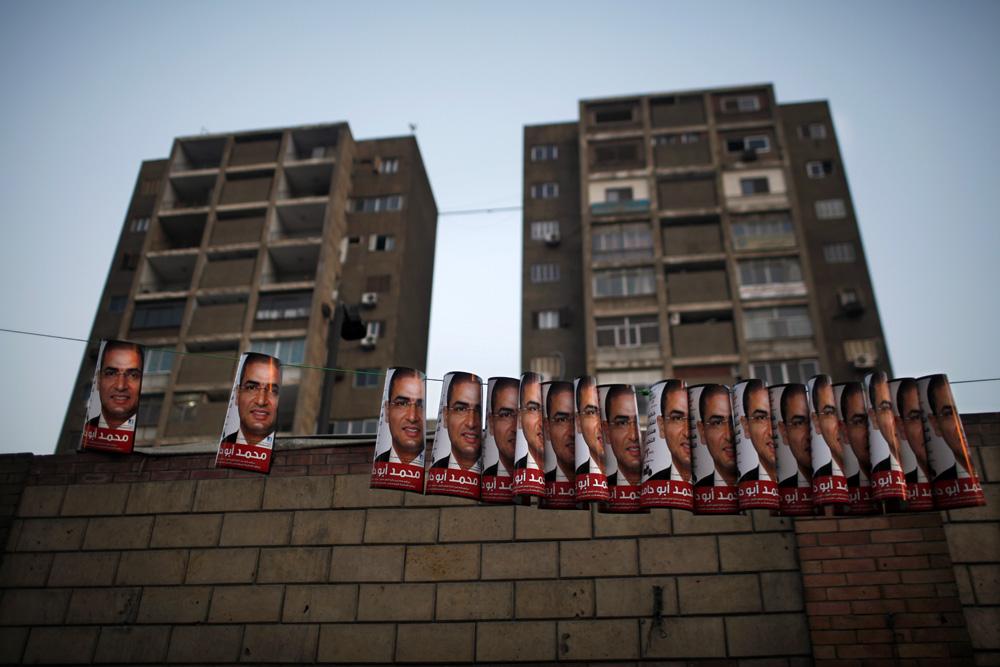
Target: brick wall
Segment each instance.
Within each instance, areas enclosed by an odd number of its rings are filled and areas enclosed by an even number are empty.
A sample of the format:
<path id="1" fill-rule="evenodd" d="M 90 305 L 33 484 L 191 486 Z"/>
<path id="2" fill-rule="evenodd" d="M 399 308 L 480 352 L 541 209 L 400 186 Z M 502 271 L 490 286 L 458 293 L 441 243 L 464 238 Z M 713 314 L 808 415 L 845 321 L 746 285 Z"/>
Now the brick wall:
<path id="1" fill-rule="evenodd" d="M 974 415 L 965 422 L 987 485 L 988 508 L 895 517 L 792 520 L 752 511 L 748 516 L 704 517 L 664 510 L 633 516 L 478 505 L 469 501 L 367 489 L 369 471 L 372 446 L 320 440 L 310 449 L 277 453 L 271 477 L 211 468 L 213 456 L 12 455 L 0 457 L 0 530 L 8 533 L 0 567 L 0 663 L 249 663 L 640 662 L 719 665 L 912 664 L 998 663 L 997 509 L 1000 504 L 1000 415 Z"/>

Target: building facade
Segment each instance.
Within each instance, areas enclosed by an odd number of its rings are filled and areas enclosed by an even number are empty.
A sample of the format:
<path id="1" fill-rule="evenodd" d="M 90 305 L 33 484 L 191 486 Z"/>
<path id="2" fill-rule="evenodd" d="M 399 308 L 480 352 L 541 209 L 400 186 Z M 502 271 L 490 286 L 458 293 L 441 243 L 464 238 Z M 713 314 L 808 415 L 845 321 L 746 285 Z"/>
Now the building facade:
<path id="1" fill-rule="evenodd" d="M 437 209 L 414 136 L 355 141 L 346 122 L 290 128 L 176 138 L 169 158 L 143 162 L 92 330 L 91 341 L 114 338 L 142 343 L 147 348 L 135 444 L 168 445 L 210 441 L 220 436 L 239 353 L 252 350 L 276 356 L 284 363 L 278 434 L 375 433 L 383 369 L 394 364 L 423 368 L 426 362 Z M 79 442 L 98 350 L 97 342 L 88 344 L 56 451 L 73 451 Z M 341 303 L 357 307 L 367 326 L 366 337 L 344 342 L 334 329 Z M 326 372 L 331 366 L 359 373 Z"/>
<path id="2" fill-rule="evenodd" d="M 771 84 L 580 101 L 577 122 L 525 126 L 522 336 L 522 366 L 556 379 L 595 374 L 600 382 L 628 382 L 644 388 L 666 377 L 729 384 L 754 376 L 772 383 L 801 382 L 821 371 L 840 381 L 859 379 L 873 369 L 892 372 L 829 107 L 825 101 L 777 105 Z"/>

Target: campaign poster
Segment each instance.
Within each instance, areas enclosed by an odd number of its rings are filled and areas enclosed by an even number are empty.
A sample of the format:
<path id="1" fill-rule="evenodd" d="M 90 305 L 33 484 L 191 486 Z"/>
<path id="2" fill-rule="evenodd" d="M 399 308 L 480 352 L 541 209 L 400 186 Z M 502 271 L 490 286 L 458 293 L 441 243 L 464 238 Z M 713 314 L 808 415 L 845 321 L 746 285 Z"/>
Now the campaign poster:
<path id="1" fill-rule="evenodd" d="M 144 357 L 143 346 L 128 342 L 113 340 L 101 340 L 100 348 L 82 436 L 81 449 L 120 453 L 129 453 L 133 451 L 136 419 L 140 399 Z"/>
<path id="2" fill-rule="evenodd" d="M 215 463 L 216 467 L 234 468 L 268 474 L 270 469 L 277 419 L 282 370 L 279 359 L 260 353 L 244 352 L 240 358 Z"/>
<path id="3" fill-rule="evenodd" d="M 733 514 L 739 511 L 738 490 L 738 477 L 735 450 L 730 391 L 727 386 L 716 384 L 705 384 L 688 388 L 690 432 L 692 444 L 693 477 L 694 481 L 694 509 L 696 514 Z"/>
<path id="4" fill-rule="evenodd" d="M 596 380 L 593 376 L 581 376 L 574 379 L 576 413 L 575 455 L 576 469 L 575 478 L 577 503 L 607 501 L 609 497 L 605 461 L 605 444 L 602 425 L 600 403 Z"/>
<path id="5" fill-rule="evenodd" d="M 907 511 L 930 511 L 934 509 L 934 502 L 930 479 L 927 456 L 925 425 L 922 411 L 920 405 L 918 388 L 915 378 L 899 378 L 888 381 L 893 412 L 897 427 L 896 432 L 899 445 L 899 451 L 908 497 Z"/>
<path id="6" fill-rule="evenodd" d="M 945 374 L 935 374 L 918 379 L 921 408 L 924 412 L 929 426 L 928 435 L 928 458 L 933 475 L 932 485 L 936 507 L 942 509 L 979 506 L 985 504 L 982 486 L 969 456 L 968 443 L 960 417 Z"/>
<path id="7" fill-rule="evenodd" d="M 694 503 L 691 463 L 691 445 L 689 429 L 687 388 L 685 381 L 674 379 L 659 381 L 651 387 L 647 411 L 647 428 L 643 446 L 643 461 L 640 503 L 640 508 L 669 507 L 693 511 Z"/>
<path id="8" fill-rule="evenodd" d="M 734 416 L 736 460 L 738 475 L 739 510 L 764 509 L 778 510 L 780 506 L 778 489 L 774 439 L 771 418 L 770 402 L 767 384 L 761 379 L 752 379 L 738 383 L 732 390 L 732 404 Z"/>
<path id="9" fill-rule="evenodd" d="M 542 382 L 544 453 L 545 496 L 539 503 L 539 508 L 550 509 L 576 509 L 575 492 L 575 423 L 574 394 L 573 383 L 566 381 Z"/>
<path id="10" fill-rule="evenodd" d="M 642 446 L 638 423 L 638 412 L 634 386 L 626 384 L 598 385 L 603 432 L 605 443 L 605 459 L 609 497 L 607 502 L 603 503 L 598 511 L 613 513 L 630 513 L 640 511 L 640 491 L 642 459 L 641 454 Z"/>
<path id="11" fill-rule="evenodd" d="M 880 370 L 865 376 L 865 390 L 866 405 L 869 411 L 869 436 L 872 471 L 871 484 L 875 501 L 882 501 L 888 507 L 893 509 L 906 507 L 907 491 L 899 451 L 899 444 L 896 432 L 896 425 L 886 373 Z"/>
<path id="12" fill-rule="evenodd" d="M 380 488 L 399 489 L 423 494 L 426 438 L 425 406 L 426 394 L 424 373 L 416 369 L 401 367 L 388 368 L 382 399 L 370 488 Z"/>
<path id="13" fill-rule="evenodd" d="M 515 468 L 512 492 L 517 502 L 527 502 L 532 497 L 545 497 L 544 464 L 544 440 L 541 383 L 541 376 L 533 372 L 524 372 L 520 378 L 519 393 L 519 412 L 515 453 Z"/>
<path id="14" fill-rule="evenodd" d="M 810 419 L 806 387 L 800 383 L 769 386 L 770 401 L 776 440 L 776 464 L 781 514 L 793 516 L 813 515 L 815 511 L 813 500 Z"/>
<path id="15" fill-rule="evenodd" d="M 481 377 L 465 372 L 449 372 L 444 377 L 438 416 L 438 424 L 432 448 L 431 461 L 427 474 L 426 494 L 455 496 L 479 500 L 480 490 L 482 468 L 482 437 L 483 433 L 482 382 Z"/>
<path id="16" fill-rule="evenodd" d="M 808 379 L 807 386 L 812 429 L 811 434 L 811 450 L 813 485 L 813 500 L 815 505 L 835 505 L 838 510 L 848 511 L 850 503 L 846 477 L 843 471 L 843 445 L 831 378 L 827 375 L 821 374 Z"/>
<path id="17" fill-rule="evenodd" d="M 854 515 L 864 515 L 876 513 L 877 509 L 873 499 L 870 481 L 871 469 L 869 448 L 868 413 L 865 403 L 863 386 L 860 382 L 839 383 L 833 386 L 841 433 L 843 460 L 843 471 L 847 481 L 850 509 L 848 513 Z"/>
<path id="18" fill-rule="evenodd" d="M 483 451 L 483 469 L 480 500 L 487 502 L 510 504 L 513 500 L 512 489 L 517 435 L 519 384 L 518 379 L 506 377 L 493 377 L 487 381 L 487 408 L 486 413 L 487 429 L 484 436 Z"/>

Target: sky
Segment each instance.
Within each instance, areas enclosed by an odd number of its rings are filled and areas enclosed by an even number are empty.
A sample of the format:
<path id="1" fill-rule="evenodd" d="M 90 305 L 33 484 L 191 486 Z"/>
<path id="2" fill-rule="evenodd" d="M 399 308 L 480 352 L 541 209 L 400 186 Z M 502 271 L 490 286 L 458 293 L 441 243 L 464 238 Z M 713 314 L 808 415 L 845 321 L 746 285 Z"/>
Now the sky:
<path id="1" fill-rule="evenodd" d="M 521 205 L 523 126 L 576 120 L 579 99 L 771 82 L 779 103 L 829 99 L 895 376 L 947 373 L 952 382 L 1000 377 L 1000 354 L 997 350 L 1000 228 L 1000 168 L 989 133 L 1000 107 L 1000 3 L 981 1 L 701 2 L 635 1 L 461 2 L 63 1 L 0 1 L 0 217 L 5 240 L 0 245 L 0 328 L 79 339 L 88 337 L 141 161 L 168 156 L 174 137 L 346 120 L 357 140 L 415 133 L 440 212 Z M 486 377 L 519 374 L 521 213 L 508 212 L 439 218 L 427 375 L 465 369 Z M 0 332 L 0 357 L 7 379 L 0 391 L 6 426 L 0 452 L 52 453 L 71 395 L 85 343 Z M 957 405 L 963 413 L 1000 411 L 1000 381 L 953 385 Z M 428 401 L 436 406 L 439 384 L 430 383 Z"/>

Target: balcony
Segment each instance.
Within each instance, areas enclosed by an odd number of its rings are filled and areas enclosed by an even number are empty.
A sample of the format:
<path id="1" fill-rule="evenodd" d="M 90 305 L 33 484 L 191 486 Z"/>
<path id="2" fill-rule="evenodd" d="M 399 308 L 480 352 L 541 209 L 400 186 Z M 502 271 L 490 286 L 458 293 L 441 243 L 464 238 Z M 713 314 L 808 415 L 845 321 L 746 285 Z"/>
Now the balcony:
<path id="1" fill-rule="evenodd" d="M 261 278 L 261 285 L 267 285 L 297 283 L 308 283 L 314 281 L 319 257 L 320 243 L 298 243 L 269 248 Z"/>
<path id="2" fill-rule="evenodd" d="M 281 205 L 275 208 L 270 228 L 269 241 L 274 242 L 295 239 L 318 238 L 322 236 L 323 225 L 326 212 L 326 202 L 309 202 L 307 203 L 292 203 Z"/>
<path id="3" fill-rule="evenodd" d="M 701 270 L 668 272 L 667 279 L 668 303 L 675 304 L 715 303 L 731 301 L 728 278 L 724 267 L 716 270 L 711 269 Z"/>
<path id="4" fill-rule="evenodd" d="M 318 163 L 306 163 L 294 166 L 285 166 L 281 176 L 277 198 L 280 201 L 292 199 L 323 197 L 328 197 L 333 173 L 333 164 L 329 162 L 322 162 Z"/>
<path id="5" fill-rule="evenodd" d="M 206 289 L 244 287 L 251 283 L 256 262 L 256 251 L 245 254 L 211 256 L 203 269 L 198 289 Z"/>
<path id="6" fill-rule="evenodd" d="M 208 207 L 211 203 L 216 181 L 216 174 L 199 174 L 187 176 L 175 176 L 170 178 L 169 185 L 164 194 L 161 205 L 161 211 L 173 211 Z"/>
<path id="7" fill-rule="evenodd" d="M 196 139 L 178 140 L 177 146 L 171 166 L 172 173 L 218 169 L 221 164 L 226 142 L 224 138 L 215 138 L 211 139 Z"/>
<path id="8" fill-rule="evenodd" d="M 229 160 L 229 167 L 239 167 L 243 166 L 276 163 L 281 141 L 281 133 L 266 133 L 236 136 Z"/>
<path id="9" fill-rule="evenodd" d="M 260 243 L 262 232 L 266 217 L 266 208 L 261 208 L 246 209 L 225 211 L 218 211 L 217 218 L 212 230 L 210 241 L 212 247 L 237 244 Z"/>
<path id="10" fill-rule="evenodd" d="M 286 144 L 285 163 L 309 160 L 328 160 L 335 156 L 338 139 L 338 128 L 333 126 L 328 126 L 293 130 L 291 134 L 291 140 Z"/>
<path id="11" fill-rule="evenodd" d="M 219 206 L 236 205 L 254 202 L 268 202 L 275 173 L 272 171 L 266 170 L 264 171 L 253 171 L 227 174 L 220 197 Z"/>
<path id="12" fill-rule="evenodd" d="M 163 212 L 158 219 L 158 224 L 152 228 L 153 239 L 150 246 L 150 252 L 158 251 L 188 249 L 200 247 L 207 219 L 207 213 L 203 212 L 198 213 L 180 212 L 171 213 Z"/>
<path id="13" fill-rule="evenodd" d="M 239 356 L 237 340 L 211 343 L 189 343 L 187 351 L 206 356 L 198 356 L 184 355 L 177 376 L 177 384 L 188 385 L 206 385 L 217 386 L 232 385 Z"/>
<path id="14" fill-rule="evenodd" d="M 197 253 L 196 249 L 177 251 L 167 251 L 160 253 L 147 253 L 146 261 L 140 274 L 139 283 L 139 294 L 151 294 L 161 292 L 185 292 L 189 290 L 197 259 Z"/>
<path id="15" fill-rule="evenodd" d="M 192 316 L 191 324 L 188 331 L 189 336 L 237 333 L 242 330 L 247 307 L 247 294 L 233 294 L 222 296 L 199 296 L 197 305 Z"/>
<path id="16" fill-rule="evenodd" d="M 598 202 L 592 203 L 590 209 L 591 215 L 596 216 L 644 213 L 650 210 L 649 199 L 634 199 L 634 200 L 610 202 Z"/>

